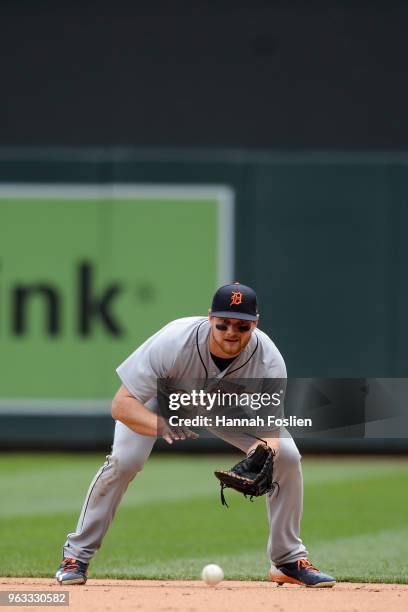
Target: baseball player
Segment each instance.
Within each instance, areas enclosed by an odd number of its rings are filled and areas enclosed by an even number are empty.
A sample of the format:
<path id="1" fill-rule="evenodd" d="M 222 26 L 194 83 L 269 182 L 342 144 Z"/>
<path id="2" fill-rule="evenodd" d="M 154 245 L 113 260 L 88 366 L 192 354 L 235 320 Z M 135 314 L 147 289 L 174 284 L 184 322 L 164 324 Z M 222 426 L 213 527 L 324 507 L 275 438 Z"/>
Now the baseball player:
<path id="1" fill-rule="evenodd" d="M 196 316 L 172 321 L 148 339 L 116 369 L 122 383 L 113 400 L 112 415 L 116 422 L 112 452 L 94 477 L 86 496 L 75 532 L 68 534 L 63 550 L 63 559 L 55 578 L 62 584 L 82 584 L 86 582 L 89 563 L 100 547 L 122 498 L 130 482 L 143 468 L 157 438 L 162 437 L 171 445 L 175 440 L 199 437 L 187 427 L 170 427 L 168 421 L 158 413 L 157 379 L 199 379 L 216 378 L 227 381 L 238 379 L 287 379 L 285 363 L 279 351 L 271 339 L 257 327 L 259 317 L 256 294 L 250 287 L 237 283 L 220 287 L 215 293 L 208 317 Z M 289 433 L 283 429 L 263 442 L 251 435 L 223 429 L 215 433 L 251 457 L 264 442 L 274 451 L 273 478 L 280 485 L 266 496 L 267 510 L 270 532 L 267 549 L 271 564 L 269 578 L 279 584 L 290 583 L 315 587 L 331 587 L 336 583 L 334 578 L 321 572 L 308 561 L 306 549 L 300 537 L 300 524 L 303 501 L 303 485 L 299 451 Z"/>

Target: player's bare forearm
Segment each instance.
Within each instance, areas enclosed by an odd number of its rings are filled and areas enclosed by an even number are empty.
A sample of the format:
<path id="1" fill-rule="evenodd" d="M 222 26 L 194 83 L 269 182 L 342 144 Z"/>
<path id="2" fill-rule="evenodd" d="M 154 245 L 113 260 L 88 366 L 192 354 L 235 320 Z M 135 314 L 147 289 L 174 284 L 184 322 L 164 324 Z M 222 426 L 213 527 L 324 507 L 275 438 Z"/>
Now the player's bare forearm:
<path id="1" fill-rule="evenodd" d="M 146 408 L 142 403 L 128 393 L 122 385 L 112 401 L 112 416 L 114 419 L 122 422 L 133 431 L 142 435 L 153 436 L 157 436 L 157 416 Z"/>
<path id="2" fill-rule="evenodd" d="M 137 434 L 153 437 L 161 436 L 170 444 L 175 440 L 180 440 L 188 438 L 198 438 L 198 435 L 186 428 L 170 428 L 165 420 L 161 417 L 156 415 L 146 408 L 144 404 L 131 395 L 127 388 L 122 384 L 112 401 L 112 416 L 115 420 L 119 420 Z"/>

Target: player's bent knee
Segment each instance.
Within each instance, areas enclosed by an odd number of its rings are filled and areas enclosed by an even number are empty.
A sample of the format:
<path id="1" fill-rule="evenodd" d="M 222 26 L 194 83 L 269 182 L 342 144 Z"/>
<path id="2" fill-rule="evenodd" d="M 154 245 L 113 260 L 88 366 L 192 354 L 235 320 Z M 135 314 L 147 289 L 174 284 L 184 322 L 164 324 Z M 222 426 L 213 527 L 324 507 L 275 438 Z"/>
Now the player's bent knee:
<path id="1" fill-rule="evenodd" d="M 136 475 L 139 472 L 143 469 L 145 462 L 141 457 L 124 457 L 112 455 L 110 458 L 113 470 L 118 477 L 123 478 L 133 479 Z"/>
<path id="2" fill-rule="evenodd" d="M 295 444 L 294 444 L 292 440 L 290 442 L 281 444 L 278 455 L 276 459 L 280 466 L 284 465 L 285 470 L 301 470 L 301 456 Z"/>

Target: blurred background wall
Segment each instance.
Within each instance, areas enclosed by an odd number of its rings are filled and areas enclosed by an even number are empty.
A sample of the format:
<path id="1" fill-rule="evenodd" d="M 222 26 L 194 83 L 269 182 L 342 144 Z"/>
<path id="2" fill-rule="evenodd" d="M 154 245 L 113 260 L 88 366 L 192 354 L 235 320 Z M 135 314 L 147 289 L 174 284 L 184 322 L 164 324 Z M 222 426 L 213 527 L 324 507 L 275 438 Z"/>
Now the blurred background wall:
<path id="1" fill-rule="evenodd" d="M 152 0 L 148 2 L 123 0 L 94 2 L 2 0 L 0 50 L 3 111 L 0 115 L 1 142 L 7 145 L 97 145 L 266 148 L 406 148 L 408 137 L 406 59 L 408 52 L 406 32 L 408 7 L 405 1 L 362 0 L 298 1 L 269 0 L 202 2 Z"/>
<path id="2" fill-rule="evenodd" d="M 0 9 L 0 63 L 2 78 L 0 125 L 0 292 L 2 442 L 7 445 L 28 444 L 70 429 L 40 421 L 54 400 L 84 399 L 77 389 L 78 378 L 71 374 L 73 394 L 57 392 L 66 374 L 61 368 L 48 386 L 44 367 L 43 391 L 30 392 L 29 379 L 38 381 L 29 365 L 43 350 L 55 367 L 67 363 L 67 345 L 73 364 L 79 355 L 98 353 L 98 365 L 85 398 L 100 402 L 96 408 L 76 406 L 76 418 L 104 419 L 103 437 L 84 435 L 83 446 L 109 439 L 111 428 L 107 402 L 117 383 L 113 369 L 152 329 L 179 315 L 206 313 L 206 299 L 221 278 L 219 271 L 223 240 L 231 247 L 233 277 L 256 287 L 261 305 L 261 327 L 273 337 L 285 357 L 291 377 L 407 377 L 408 306 L 407 259 L 408 134 L 406 65 L 408 8 L 404 2 L 230 2 L 206 3 L 64 2 L 3 2 Z M 45 306 L 38 297 L 25 334 L 16 334 L 16 287 L 62 282 L 61 290 L 68 300 L 76 288 L 69 284 L 67 270 L 90 262 L 98 266 L 100 287 L 119 282 L 118 271 L 125 268 L 138 285 L 138 301 L 133 302 L 135 321 L 149 319 L 141 334 L 118 338 L 98 321 L 98 339 L 81 337 L 65 310 L 60 336 L 49 334 L 43 319 Z M 129 213 L 119 211 L 116 225 L 111 222 L 118 204 L 107 190 L 112 185 L 184 189 L 201 188 L 230 194 L 236 222 L 231 219 L 232 240 L 218 213 L 206 208 L 207 221 L 187 217 L 176 201 L 176 226 L 167 226 L 169 239 L 176 228 L 190 240 L 176 255 L 142 218 L 130 222 Z M 48 187 L 100 189 L 94 223 L 83 215 L 82 240 L 75 216 L 51 218 L 43 204 L 33 209 L 34 185 L 41 190 Z M 161 261 L 171 267 L 175 278 L 202 288 L 193 301 L 177 300 L 158 280 Z M 121 236 L 121 223 L 135 229 L 126 236 L 127 250 L 112 264 Z M 97 254 L 86 249 L 87 226 L 100 228 L 93 237 Z M 38 434 L 21 436 L 21 422 L 29 417 Z M 164 217 L 154 213 L 149 222 L 156 220 L 165 236 Z M 142 233 L 147 241 L 143 250 L 136 250 Z M 16 376 L 21 362 L 28 379 Z M 28 236 L 16 246 L 23 226 Z M 78 434 L 74 426 L 70 444 Z"/>

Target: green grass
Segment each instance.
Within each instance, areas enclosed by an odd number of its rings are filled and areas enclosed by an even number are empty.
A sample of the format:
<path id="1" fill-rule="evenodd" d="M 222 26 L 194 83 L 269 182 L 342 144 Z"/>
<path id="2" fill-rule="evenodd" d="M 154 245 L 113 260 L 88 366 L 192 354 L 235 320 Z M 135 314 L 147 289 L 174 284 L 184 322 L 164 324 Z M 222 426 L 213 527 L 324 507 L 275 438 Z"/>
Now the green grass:
<path id="1" fill-rule="evenodd" d="M 264 499 L 256 499 L 253 504 L 233 492 L 228 492 L 229 509 L 222 507 L 219 500 L 219 488 L 213 474 L 215 468 L 232 464 L 236 458 L 215 456 L 153 455 L 141 474 L 131 484 L 102 547 L 92 564 L 91 577 L 195 579 L 205 563 L 216 562 L 223 566 L 227 579 L 265 579 L 268 565 L 266 557 L 267 526 Z M 384 582 L 408 582 L 406 568 L 408 529 L 407 515 L 408 499 L 408 459 L 309 459 L 303 459 L 305 486 L 305 509 L 302 527 L 302 535 L 312 561 L 341 580 Z M 0 574 L 4 576 L 52 576 L 60 559 L 62 546 L 67 533 L 74 530 L 82 502 L 91 478 L 104 459 L 102 455 L 3 454 L 0 458 Z"/>

